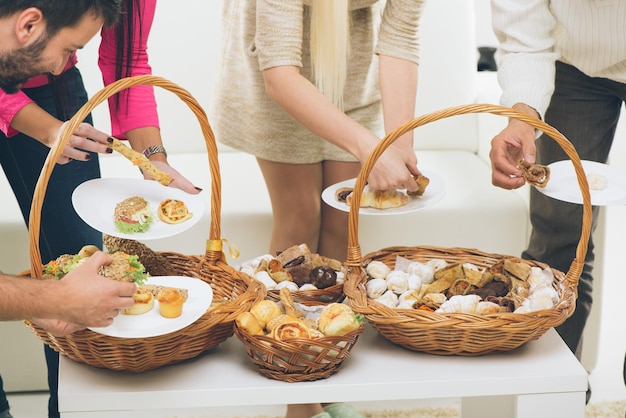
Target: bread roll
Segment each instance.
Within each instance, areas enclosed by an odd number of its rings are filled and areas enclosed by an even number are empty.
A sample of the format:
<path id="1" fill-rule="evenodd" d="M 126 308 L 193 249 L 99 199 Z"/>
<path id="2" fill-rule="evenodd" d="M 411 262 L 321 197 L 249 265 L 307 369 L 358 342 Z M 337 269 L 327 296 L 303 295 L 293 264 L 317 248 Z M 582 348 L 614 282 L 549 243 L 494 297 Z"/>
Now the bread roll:
<path id="1" fill-rule="evenodd" d="M 150 292 L 139 287 L 133 295 L 134 304 L 132 307 L 120 310 L 122 314 L 131 315 L 137 315 L 145 313 L 150 311 L 154 306 L 154 295 Z"/>

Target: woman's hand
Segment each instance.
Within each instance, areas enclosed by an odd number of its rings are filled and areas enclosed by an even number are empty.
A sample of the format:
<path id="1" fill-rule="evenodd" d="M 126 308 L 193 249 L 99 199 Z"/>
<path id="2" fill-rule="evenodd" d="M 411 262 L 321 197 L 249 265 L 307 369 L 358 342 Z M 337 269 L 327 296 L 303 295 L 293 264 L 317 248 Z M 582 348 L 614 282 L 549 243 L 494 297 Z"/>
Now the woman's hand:
<path id="1" fill-rule="evenodd" d="M 113 151 L 106 145 L 107 141 L 108 135 L 96 129 L 88 123 L 81 123 L 72 134 L 57 161 L 58 164 L 65 164 L 73 160 L 80 161 L 87 161 L 92 158 L 88 151 L 99 153 L 110 153 Z M 60 141 L 62 133 L 68 122 L 64 122 L 58 130 L 54 141 Z"/>
<path id="2" fill-rule="evenodd" d="M 161 161 L 154 161 L 154 160 L 150 162 L 155 165 L 159 169 L 164 172 L 172 176 L 173 180 L 168 187 L 172 187 L 180 189 L 190 194 L 198 194 L 202 190 L 196 187 L 187 179 L 174 168 L 170 166 L 167 162 Z M 144 174 L 144 179 L 153 180 L 149 175 Z"/>
<path id="3" fill-rule="evenodd" d="M 421 174 L 417 168 L 417 159 L 413 148 L 394 143 L 389 146 L 381 155 L 375 163 L 368 178 L 368 183 L 369 187 L 376 190 L 395 189 L 406 189 L 410 192 L 417 191 L 418 187 L 413 178 Z"/>
<path id="4" fill-rule="evenodd" d="M 33 138 L 50 148 L 59 140 L 64 127 L 67 123 L 59 120 L 34 103 L 29 103 L 17 112 L 11 122 L 12 128 Z M 62 154 L 57 161 L 58 164 L 65 164 L 73 160 L 82 161 L 87 161 L 91 159 L 91 155 L 87 151 L 102 153 L 111 153 L 110 149 L 106 146 L 108 136 L 102 132 L 97 130 L 87 123 L 81 123 L 72 134 L 63 150 Z"/>

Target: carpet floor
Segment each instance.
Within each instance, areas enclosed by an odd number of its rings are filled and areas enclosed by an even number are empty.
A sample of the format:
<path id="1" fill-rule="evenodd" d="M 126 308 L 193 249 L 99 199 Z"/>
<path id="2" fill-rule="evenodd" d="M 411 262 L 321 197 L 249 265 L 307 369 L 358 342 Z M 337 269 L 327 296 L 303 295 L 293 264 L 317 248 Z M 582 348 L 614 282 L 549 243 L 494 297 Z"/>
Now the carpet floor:
<path id="1" fill-rule="evenodd" d="M 459 407 L 451 406 L 449 407 L 430 408 L 428 407 L 402 410 L 360 410 L 365 418 L 461 418 Z M 592 403 L 586 406 L 585 418 L 623 418 L 626 413 L 626 400 L 621 401 Z M 252 417 L 248 416 L 232 417 L 233 418 L 282 418 L 284 417 L 272 415 L 259 415 Z"/>

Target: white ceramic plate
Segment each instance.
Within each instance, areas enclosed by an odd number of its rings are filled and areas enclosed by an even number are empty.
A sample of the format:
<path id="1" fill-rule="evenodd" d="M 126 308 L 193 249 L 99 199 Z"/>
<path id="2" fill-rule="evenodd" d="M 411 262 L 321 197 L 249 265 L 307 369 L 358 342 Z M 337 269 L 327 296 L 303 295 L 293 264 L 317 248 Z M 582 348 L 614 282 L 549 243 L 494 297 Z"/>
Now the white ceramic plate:
<path id="1" fill-rule="evenodd" d="M 95 229 L 109 235 L 136 240 L 144 240 L 164 238 L 178 234 L 190 228 L 200 220 L 204 212 L 205 204 L 203 196 L 199 194 L 192 195 L 176 188 L 164 186 L 155 181 L 140 179 L 112 178 L 102 178 L 88 181 L 81 184 L 75 189 L 72 195 L 72 203 L 79 216 L 88 224 Z M 148 230 L 142 233 L 126 234 L 117 230 L 113 218 L 115 206 L 123 200 L 133 196 L 141 196 L 147 200 L 154 215 L 153 222 Z M 169 224 L 161 221 L 157 215 L 158 206 L 165 198 L 171 198 L 183 201 L 193 215 L 189 220 L 178 224 Z"/>
<path id="2" fill-rule="evenodd" d="M 174 318 L 166 318 L 160 315 L 158 303 L 156 299 L 152 310 L 143 314 L 135 315 L 127 315 L 121 314 L 116 317 L 110 326 L 98 328 L 94 327 L 90 330 L 109 336 L 125 338 L 144 338 L 162 335 L 174 332 L 191 324 L 203 315 L 211 305 L 213 295 L 211 286 L 200 279 L 181 276 L 155 276 L 148 279 L 145 283 L 179 288 L 188 290 L 188 298 L 184 303 L 181 316 Z"/>
<path id="3" fill-rule="evenodd" d="M 588 179 L 596 175 L 602 176 L 607 180 L 606 187 L 601 190 L 595 190 L 590 187 L 591 204 L 597 206 L 626 205 L 626 170 L 616 167 L 592 161 L 582 160 L 581 162 L 585 173 Z M 573 164 L 570 160 L 564 160 L 550 164 L 550 178 L 547 184 L 544 188 L 536 187 L 538 191 L 550 197 L 560 200 L 573 203 L 582 204 L 583 202 L 582 193 L 576 175 Z"/>
<path id="4" fill-rule="evenodd" d="M 359 214 L 368 215 L 394 215 L 412 212 L 418 210 L 435 205 L 445 196 L 446 190 L 446 186 L 444 181 L 438 174 L 428 171 L 422 171 L 422 174 L 427 177 L 430 181 L 423 195 L 419 197 L 413 197 L 409 196 L 409 200 L 408 204 L 401 207 L 388 209 L 360 208 Z M 336 201 L 335 193 L 339 188 L 348 187 L 353 187 L 357 179 L 352 179 L 337 183 L 325 189 L 322 194 L 322 199 L 330 206 L 349 213 L 350 206 L 343 202 Z"/>

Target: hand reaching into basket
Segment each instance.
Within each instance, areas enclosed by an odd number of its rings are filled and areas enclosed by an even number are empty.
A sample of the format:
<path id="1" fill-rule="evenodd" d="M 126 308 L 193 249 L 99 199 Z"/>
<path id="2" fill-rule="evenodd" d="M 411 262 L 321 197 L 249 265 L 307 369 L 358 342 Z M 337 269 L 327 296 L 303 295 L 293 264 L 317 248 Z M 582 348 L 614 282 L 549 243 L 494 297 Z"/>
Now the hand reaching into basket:
<path id="1" fill-rule="evenodd" d="M 523 160 L 531 164 L 535 163 L 536 148 L 535 145 L 535 129 L 526 123 L 516 119 L 511 119 L 505 129 L 504 129 L 492 139 L 491 144 L 490 158 L 492 166 L 492 184 L 505 189 L 516 189 L 522 186 L 526 183 L 521 171 L 517 166 L 519 161 Z M 535 117 L 539 117 L 537 113 L 532 107 L 519 103 L 512 107 L 517 110 L 528 114 Z"/>

